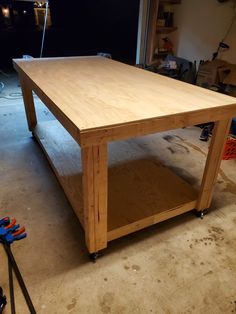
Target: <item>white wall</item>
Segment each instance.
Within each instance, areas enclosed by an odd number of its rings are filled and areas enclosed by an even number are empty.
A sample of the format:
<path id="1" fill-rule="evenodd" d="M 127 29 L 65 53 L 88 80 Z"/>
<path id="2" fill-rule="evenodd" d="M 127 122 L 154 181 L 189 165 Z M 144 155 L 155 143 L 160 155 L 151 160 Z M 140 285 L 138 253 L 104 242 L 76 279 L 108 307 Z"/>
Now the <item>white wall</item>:
<path id="1" fill-rule="evenodd" d="M 179 30 L 172 38 L 175 43 L 176 51 L 177 56 L 185 58 L 191 61 L 196 60 L 197 62 L 200 60 L 211 60 L 213 52 L 215 52 L 219 43 L 225 35 L 235 13 L 234 8 L 235 1 L 231 0 L 225 3 L 220 3 L 216 0 L 182 0 L 181 4 L 175 6 L 175 23 Z M 236 64 L 236 18 L 232 28 L 232 29 L 225 42 L 230 45 L 230 50 L 219 54 L 218 58 L 220 58 Z"/>

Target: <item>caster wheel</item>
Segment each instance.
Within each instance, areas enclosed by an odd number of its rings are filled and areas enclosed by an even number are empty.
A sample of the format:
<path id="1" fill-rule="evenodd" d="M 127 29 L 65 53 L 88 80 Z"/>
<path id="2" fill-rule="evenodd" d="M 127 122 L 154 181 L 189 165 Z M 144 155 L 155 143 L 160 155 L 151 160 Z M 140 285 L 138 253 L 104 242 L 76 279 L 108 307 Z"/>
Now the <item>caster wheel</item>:
<path id="1" fill-rule="evenodd" d="M 95 263 L 97 259 L 103 255 L 104 254 L 97 252 L 95 252 L 90 254 L 89 253 L 89 257 L 92 262 Z"/>
<path id="2" fill-rule="evenodd" d="M 208 210 L 206 208 L 205 210 L 199 211 L 195 211 L 196 216 L 202 219 L 203 219 L 205 215 L 206 215 Z"/>
<path id="3" fill-rule="evenodd" d="M 33 132 L 31 133 L 31 137 L 33 141 L 37 141 L 35 136 Z"/>

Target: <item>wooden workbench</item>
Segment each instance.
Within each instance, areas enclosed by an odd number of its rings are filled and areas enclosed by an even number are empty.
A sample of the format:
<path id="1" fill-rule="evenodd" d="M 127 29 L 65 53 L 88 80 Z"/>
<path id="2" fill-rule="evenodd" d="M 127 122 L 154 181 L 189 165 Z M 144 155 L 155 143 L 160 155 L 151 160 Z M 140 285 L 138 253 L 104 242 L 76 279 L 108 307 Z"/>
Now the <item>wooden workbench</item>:
<path id="1" fill-rule="evenodd" d="M 19 74 L 29 128 L 33 133 L 43 148 L 61 184 L 85 231 L 86 244 L 90 253 L 95 253 L 107 247 L 107 242 L 148 226 L 194 209 L 201 213 L 208 208 L 211 202 L 213 188 L 219 169 L 224 145 L 229 129 L 232 117 L 236 115 L 236 102 L 234 98 L 152 73 L 108 59 L 100 57 L 74 57 L 66 58 L 32 59 L 26 60 L 18 59 L 14 60 L 14 66 Z M 211 142 L 200 189 L 197 193 L 192 187 L 159 163 L 156 167 L 156 188 L 157 206 L 144 210 L 130 210 L 126 208 L 113 209 L 108 206 L 108 142 L 126 139 L 167 130 L 205 123 L 211 121 L 215 121 L 214 133 Z M 56 121 L 38 123 L 37 121 L 32 92 L 33 90 L 58 120 Z M 78 191 L 79 182 L 76 173 L 78 157 L 81 153 L 83 175 L 82 184 L 82 191 Z M 83 193 L 83 205 L 78 199 L 78 193 Z"/>

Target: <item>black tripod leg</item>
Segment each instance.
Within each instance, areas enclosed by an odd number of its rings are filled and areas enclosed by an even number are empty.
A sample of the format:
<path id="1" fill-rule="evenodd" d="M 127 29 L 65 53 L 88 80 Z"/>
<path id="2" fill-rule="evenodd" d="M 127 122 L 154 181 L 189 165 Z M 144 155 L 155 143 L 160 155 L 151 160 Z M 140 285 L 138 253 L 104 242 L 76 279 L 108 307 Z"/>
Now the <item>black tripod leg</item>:
<path id="1" fill-rule="evenodd" d="M 30 312 L 32 314 L 36 314 L 36 312 L 30 297 L 24 282 L 18 267 L 13 255 L 11 251 L 10 245 L 4 243 L 4 248 L 10 261 L 11 265 L 13 269 L 19 284 Z"/>
<path id="2" fill-rule="evenodd" d="M 11 262 L 9 256 L 8 258 L 8 265 L 9 281 L 9 286 L 10 296 L 11 310 L 11 314 L 16 314 L 15 307 L 14 289 L 13 276 L 12 267 Z"/>

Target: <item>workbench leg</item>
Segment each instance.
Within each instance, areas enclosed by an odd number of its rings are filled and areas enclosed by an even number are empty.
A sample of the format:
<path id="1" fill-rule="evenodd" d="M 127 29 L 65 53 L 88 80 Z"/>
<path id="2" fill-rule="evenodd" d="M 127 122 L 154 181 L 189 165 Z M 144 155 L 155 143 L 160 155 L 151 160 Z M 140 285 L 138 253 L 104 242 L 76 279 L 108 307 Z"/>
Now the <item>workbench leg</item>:
<path id="1" fill-rule="evenodd" d="M 20 77 L 20 81 L 22 92 L 25 109 L 28 125 L 29 130 L 32 131 L 33 131 L 37 123 L 34 101 L 32 91 L 27 84 L 27 83 L 25 79 L 26 78 Z"/>
<path id="2" fill-rule="evenodd" d="M 229 120 L 225 120 L 217 121 L 215 124 L 209 150 L 205 167 L 202 181 L 198 199 L 196 209 L 199 212 L 203 212 L 208 209 L 211 203 L 213 190 L 217 177 L 219 170 L 226 141 L 231 123 L 231 119 Z"/>
<path id="3" fill-rule="evenodd" d="M 97 146 L 95 145 L 83 148 L 81 148 L 83 173 L 83 190 L 84 212 L 84 224 L 86 244 L 90 253 L 95 253 L 107 247 L 107 201 L 108 197 L 107 192 L 108 177 L 107 152 L 107 144 L 102 144 Z"/>

